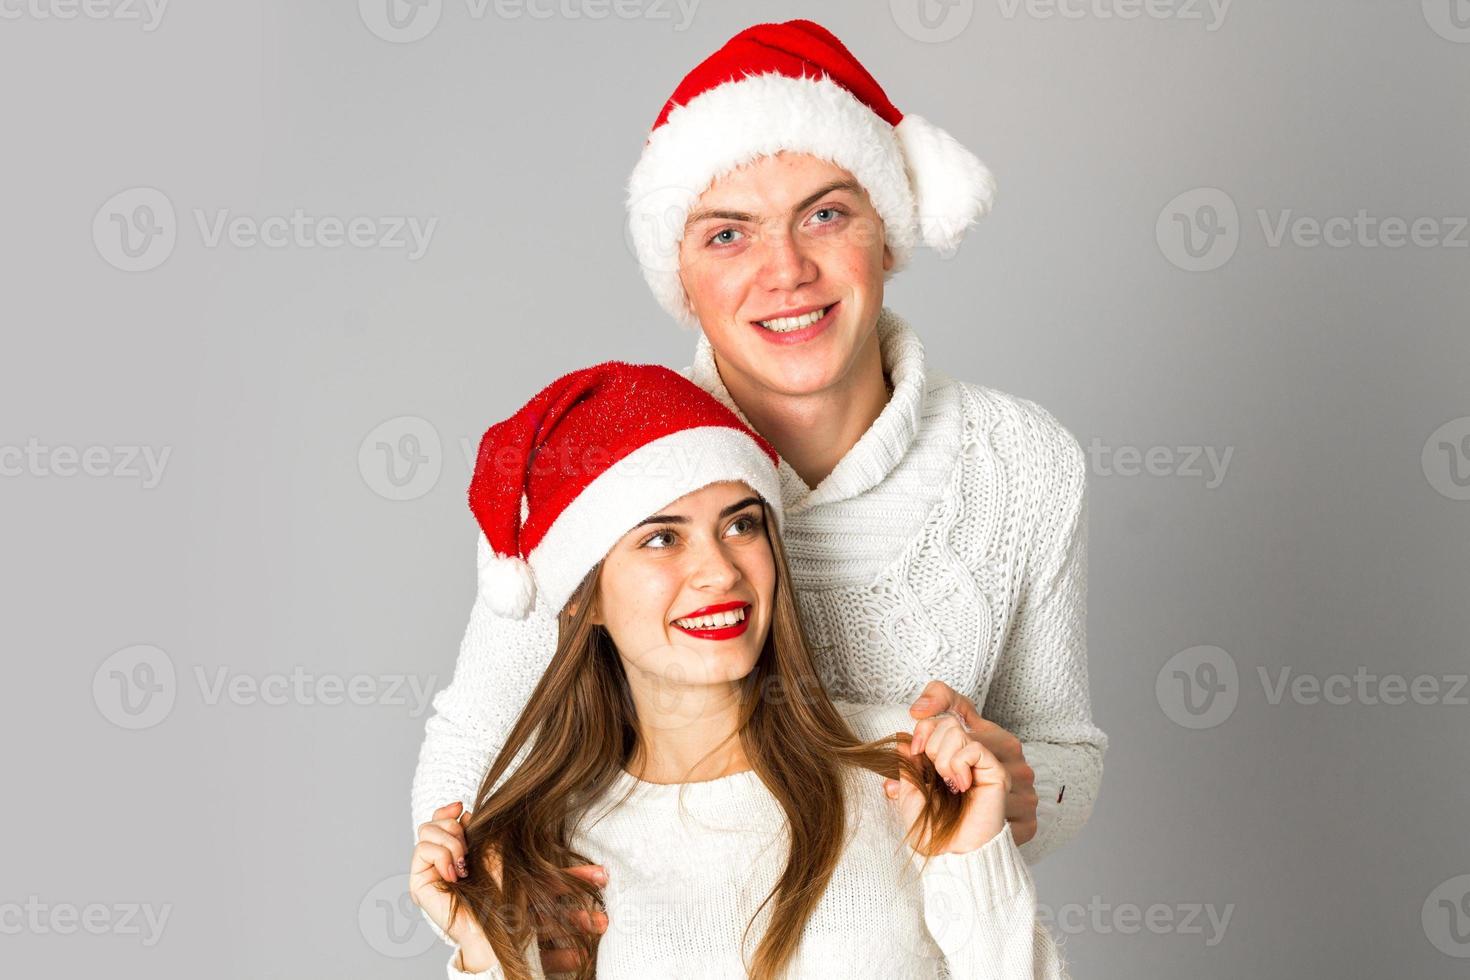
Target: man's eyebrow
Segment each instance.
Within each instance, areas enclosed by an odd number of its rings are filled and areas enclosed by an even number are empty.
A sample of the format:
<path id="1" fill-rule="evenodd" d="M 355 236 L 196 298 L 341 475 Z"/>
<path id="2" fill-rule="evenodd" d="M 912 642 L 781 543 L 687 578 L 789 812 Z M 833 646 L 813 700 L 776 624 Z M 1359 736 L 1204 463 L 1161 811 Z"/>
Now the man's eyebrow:
<path id="1" fill-rule="evenodd" d="M 637 523 L 634 528 L 656 523 L 673 524 L 690 524 L 689 518 L 681 515 L 655 514 Z M 723 509 L 718 518 L 723 519 L 753 504 L 761 504 L 761 498 L 757 496 L 750 496 Z"/>
<path id="2" fill-rule="evenodd" d="M 843 179 L 831 182 L 801 201 L 792 209 L 793 213 L 802 211 L 821 198 L 834 191 L 845 190 L 859 195 L 863 192 L 861 186 L 856 181 Z M 691 213 L 686 222 L 686 228 L 704 220 L 716 219 L 746 222 L 755 220 L 755 216 L 745 212 L 717 209 L 707 209 Z"/>

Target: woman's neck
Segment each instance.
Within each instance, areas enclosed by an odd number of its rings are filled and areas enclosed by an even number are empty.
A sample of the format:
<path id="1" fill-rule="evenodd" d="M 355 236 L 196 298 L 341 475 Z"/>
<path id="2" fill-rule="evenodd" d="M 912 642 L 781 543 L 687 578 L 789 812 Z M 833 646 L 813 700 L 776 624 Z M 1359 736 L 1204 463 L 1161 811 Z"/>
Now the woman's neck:
<path id="1" fill-rule="evenodd" d="M 707 781 L 750 769 L 739 734 L 740 700 L 737 684 L 687 686 L 636 682 L 630 677 L 630 688 L 638 716 L 639 740 L 626 769 L 634 776 L 648 782 L 669 784 Z"/>

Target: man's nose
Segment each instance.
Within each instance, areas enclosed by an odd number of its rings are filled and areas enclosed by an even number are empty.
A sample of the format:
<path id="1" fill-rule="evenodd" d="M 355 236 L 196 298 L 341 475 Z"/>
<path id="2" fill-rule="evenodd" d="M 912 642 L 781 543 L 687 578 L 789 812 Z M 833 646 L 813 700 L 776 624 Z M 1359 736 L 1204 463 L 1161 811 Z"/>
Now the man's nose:
<path id="1" fill-rule="evenodd" d="M 816 266 L 799 237 L 786 229 L 762 235 L 760 246 L 763 250 L 762 283 L 767 289 L 793 290 L 816 277 Z"/>

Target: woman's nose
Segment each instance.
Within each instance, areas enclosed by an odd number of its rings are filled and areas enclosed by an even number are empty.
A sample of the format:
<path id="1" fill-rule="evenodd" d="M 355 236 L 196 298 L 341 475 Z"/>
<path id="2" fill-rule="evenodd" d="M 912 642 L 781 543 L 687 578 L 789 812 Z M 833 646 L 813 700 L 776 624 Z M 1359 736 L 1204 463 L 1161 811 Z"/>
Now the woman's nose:
<path id="1" fill-rule="evenodd" d="M 723 546 L 715 545 L 705 549 L 692 576 L 692 583 L 695 587 L 707 589 L 727 589 L 740 580 L 742 572 Z"/>

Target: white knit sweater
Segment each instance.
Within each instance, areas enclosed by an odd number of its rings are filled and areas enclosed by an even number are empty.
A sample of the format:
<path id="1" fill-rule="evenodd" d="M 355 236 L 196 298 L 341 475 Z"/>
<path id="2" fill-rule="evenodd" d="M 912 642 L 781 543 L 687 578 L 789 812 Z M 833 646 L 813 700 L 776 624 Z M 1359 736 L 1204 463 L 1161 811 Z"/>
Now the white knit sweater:
<path id="1" fill-rule="evenodd" d="M 753 771 L 703 782 L 667 785 L 643 782 L 623 772 L 606 794 L 578 820 L 571 841 L 574 849 L 608 868 L 609 881 L 602 891 L 610 922 L 597 951 L 599 980 L 745 980 L 741 943 L 748 963 L 769 923 L 773 905 L 766 903 L 748 934 L 744 932 L 784 868 L 789 842 L 783 810 Z M 974 852 L 932 857 L 926 867 L 903 840 L 904 827 L 896 803 L 882 795 L 882 776 L 856 768 L 848 770 L 847 842 L 827 888 L 809 920 L 787 976 L 932 980 L 937 977 L 1031 980 L 1066 977 L 1053 937 L 1036 918 L 1036 896 L 1032 880 L 1008 827 Z M 906 706 L 868 706 L 837 703 L 860 739 L 876 739 L 913 726 Z M 449 978 L 503 978 L 498 963 L 479 974 L 462 973 L 457 950 L 446 967 Z M 528 949 L 533 976 L 542 977 L 537 954 Z"/>
<path id="2" fill-rule="evenodd" d="M 1091 721 L 1085 639 L 1086 555 L 1086 467 L 1080 444 L 1052 415 L 1033 402 L 950 378 L 925 366 L 923 345 L 905 322 L 885 307 L 878 322 L 882 359 L 895 390 L 877 419 L 818 487 L 809 489 L 784 459 L 779 466 L 785 516 L 784 539 L 804 622 L 832 697 L 866 704 L 908 704 L 934 678 L 971 697 L 984 716 L 1018 736 L 1037 778 L 1038 832 L 1020 851 L 1032 863 L 1074 836 L 1090 815 L 1101 777 L 1106 737 Z M 435 696 L 412 788 L 413 837 L 436 808 L 460 799 L 468 808 L 489 765 L 555 649 L 555 610 L 537 610 L 525 620 L 501 619 L 477 599 L 471 611 L 452 682 Z M 746 420 L 719 377 L 709 341 L 701 334 L 692 367 L 683 372 Z"/>

